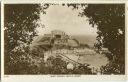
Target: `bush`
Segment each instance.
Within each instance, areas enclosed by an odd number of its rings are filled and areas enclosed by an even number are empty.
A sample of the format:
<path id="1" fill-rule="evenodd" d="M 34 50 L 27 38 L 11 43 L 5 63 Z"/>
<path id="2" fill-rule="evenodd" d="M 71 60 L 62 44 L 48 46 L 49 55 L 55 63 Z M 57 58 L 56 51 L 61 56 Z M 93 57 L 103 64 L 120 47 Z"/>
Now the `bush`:
<path id="1" fill-rule="evenodd" d="M 115 74 L 113 75 L 118 74 L 124 74 L 125 72 L 124 68 L 125 66 L 126 65 L 119 64 L 116 62 L 111 62 L 113 61 L 109 62 L 106 66 L 102 66 L 101 69 L 102 73 L 105 74 Z"/>

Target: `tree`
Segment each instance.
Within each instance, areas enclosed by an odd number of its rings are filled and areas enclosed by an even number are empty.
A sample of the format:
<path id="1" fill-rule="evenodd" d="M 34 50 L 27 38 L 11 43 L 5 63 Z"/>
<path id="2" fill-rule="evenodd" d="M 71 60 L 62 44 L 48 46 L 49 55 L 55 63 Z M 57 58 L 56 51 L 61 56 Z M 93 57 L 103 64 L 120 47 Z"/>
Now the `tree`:
<path id="1" fill-rule="evenodd" d="M 41 7 L 41 5 L 37 4 L 5 4 L 4 7 L 4 38 L 5 43 L 4 44 L 5 63 L 4 66 L 5 64 L 5 71 L 6 75 L 8 73 L 14 73 L 16 66 L 15 67 L 16 63 L 19 63 L 20 56 L 24 55 L 29 54 L 29 46 L 33 40 L 33 37 L 37 36 L 36 28 L 37 28 L 39 24 L 37 24 L 38 19 L 39 21 L 39 16 L 41 11 L 46 12 L 43 10 L 48 8 L 47 7 L 48 5 L 44 6 L 46 7 Z M 12 66 L 12 70 L 10 71 L 9 71 L 10 69 L 8 68 L 11 68 Z M 24 67 L 24 68 L 26 67 L 22 66 L 20 67 Z M 16 69 L 19 70 L 20 72 L 20 69 Z M 15 65 L 14 63 L 15 61 Z"/>
<path id="2" fill-rule="evenodd" d="M 6 44 L 5 44 L 7 49 L 6 50 L 10 51 L 17 47 L 18 46 L 22 43 L 24 44 L 24 43 L 28 45 L 32 40 L 35 35 L 36 37 L 35 27 L 36 29 L 37 25 L 36 23 L 39 18 L 40 9 L 39 5 L 25 4 L 26 5 L 22 4 L 23 5 L 15 4 L 10 5 L 12 4 L 8 5 L 10 4 L 6 5 L 5 6 L 5 12 L 4 10 L 5 16 L 4 14 L 5 20 L 4 19 L 5 24 L 4 22 L 5 32 L 5 38 Z"/>
<path id="3" fill-rule="evenodd" d="M 123 69 L 119 69 L 119 74 L 124 74 L 125 68 L 124 70 L 125 62 L 125 5 L 123 4 L 88 4 L 87 6 L 80 15 L 83 17 L 83 16 L 87 16 L 88 18 L 89 23 L 94 27 L 97 27 L 97 34 L 98 34 L 97 38 L 98 42 L 95 46 L 99 47 L 99 49 L 103 47 L 108 48 L 108 50 L 112 53 L 111 55 L 113 59 L 111 60 L 110 61 L 117 65 L 117 67 L 115 67 L 116 66 L 115 64 L 114 67 L 114 68 L 111 69 L 118 69 L 119 67 Z M 112 66 L 113 66 L 113 65 L 110 65 Z"/>

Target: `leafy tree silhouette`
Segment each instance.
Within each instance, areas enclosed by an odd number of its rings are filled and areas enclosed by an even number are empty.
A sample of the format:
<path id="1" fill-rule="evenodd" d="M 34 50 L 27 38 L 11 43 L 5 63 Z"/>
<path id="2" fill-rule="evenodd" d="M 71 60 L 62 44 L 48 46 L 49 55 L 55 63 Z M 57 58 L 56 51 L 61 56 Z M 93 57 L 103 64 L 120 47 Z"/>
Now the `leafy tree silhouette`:
<path id="1" fill-rule="evenodd" d="M 98 43 L 94 45 L 100 48 L 99 49 L 103 47 L 108 48 L 108 49 L 111 53 L 112 60 L 109 60 L 115 64 L 113 64 L 111 65 L 114 70 L 113 71 L 109 70 L 111 73 L 115 73 L 115 72 L 116 68 L 118 70 L 120 71 L 116 72 L 116 73 L 123 74 L 124 74 L 125 68 L 124 70 L 125 58 L 125 5 L 123 4 L 88 4 L 88 5 L 83 11 L 81 14 L 81 16 L 87 16 L 90 24 L 94 27 L 96 26 L 98 30 L 97 34 L 99 35 L 97 37 Z M 118 65 L 115 65 L 116 64 Z"/>
<path id="2" fill-rule="evenodd" d="M 112 74 L 110 73 L 119 74 L 124 74 L 125 72 L 125 4 L 68 4 L 67 6 L 71 7 L 72 5 L 73 9 L 77 9 L 82 8 L 83 11 L 79 13 L 81 14 L 77 15 L 83 17 L 85 16 L 88 17 L 89 24 L 93 26 L 91 27 L 96 27 L 98 31 L 97 32 L 98 35 L 97 38 L 98 41 L 94 46 L 100 50 L 104 47 L 109 49 L 108 50 L 112 53 L 110 54 L 106 54 L 110 61 L 109 65 L 106 65 L 103 70 L 104 70 L 105 74 L 106 73 Z M 106 69 L 110 68 L 109 69 L 109 70 Z M 117 70 L 119 71 L 116 71 Z"/>
<path id="3" fill-rule="evenodd" d="M 25 4 L 26 5 L 22 4 L 23 5 L 15 4 L 10 5 L 12 4 L 9 5 L 9 4 L 6 5 L 5 3 L 5 12 L 4 10 L 5 14 L 4 16 L 5 18 L 4 17 L 5 21 L 4 19 L 5 25 L 4 23 L 5 31 L 5 41 L 8 41 L 5 43 L 7 43 L 6 47 L 8 51 L 12 50 L 17 46 L 18 46 L 22 43 L 30 44 L 30 43 L 32 40 L 34 36 L 36 36 L 35 28 L 37 27 L 37 24 L 35 23 L 39 18 L 40 9 L 38 8 L 40 8 L 39 5 Z"/>
<path id="4" fill-rule="evenodd" d="M 4 30 L 5 28 L 4 33 L 4 41 L 5 41 L 4 45 L 5 51 L 4 50 L 5 56 L 5 73 L 14 73 L 15 70 L 12 70 L 15 69 L 16 67 L 14 68 L 13 65 L 12 60 L 15 59 L 16 61 L 20 60 L 18 59 L 20 55 L 24 55 L 26 53 L 27 54 L 29 50 L 28 48 L 29 44 L 33 41 L 33 37 L 37 36 L 37 33 L 35 29 L 37 28 L 39 24 L 35 23 L 39 20 L 39 15 L 42 10 L 42 8 L 40 4 L 5 4 L 4 7 Z M 9 69 L 11 65 L 12 69 L 11 71 L 9 71 Z M 49 5 L 46 5 L 44 8 L 45 9 L 49 8 L 47 7 L 45 7 Z M 43 12 L 45 12 L 44 9 Z M 22 65 L 21 67 L 23 67 Z M 24 51 L 25 49 L 25 52 Z"/>

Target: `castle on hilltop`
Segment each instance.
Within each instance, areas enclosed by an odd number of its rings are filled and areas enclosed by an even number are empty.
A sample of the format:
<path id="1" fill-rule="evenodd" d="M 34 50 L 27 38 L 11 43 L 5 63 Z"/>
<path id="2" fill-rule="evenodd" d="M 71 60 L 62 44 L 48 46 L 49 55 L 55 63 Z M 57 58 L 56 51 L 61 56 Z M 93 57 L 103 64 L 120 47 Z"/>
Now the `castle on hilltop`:
<path id="1" fill-rule="evenodd" d="M 62 45 L 75 47 L 79 45 L 78 41 L 75 40 L 71 38 L 72 37 L 68 35 L 64 32 L 59 30 L 53 30 L 53 32 L 52 30 L 50 34 L 44 34 L 44 37 L 49 37 L 51 39 L 51 43 L 54 45 Z"/>

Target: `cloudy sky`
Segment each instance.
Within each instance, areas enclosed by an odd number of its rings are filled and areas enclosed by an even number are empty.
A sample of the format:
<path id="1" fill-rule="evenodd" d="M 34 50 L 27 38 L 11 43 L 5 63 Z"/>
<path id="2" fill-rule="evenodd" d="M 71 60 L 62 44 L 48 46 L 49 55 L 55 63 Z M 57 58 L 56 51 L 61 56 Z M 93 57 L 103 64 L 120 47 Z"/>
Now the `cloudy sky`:
<path id="1" fill-rule="evenodd" d="M 71 10 L 73 9 L 66 6 L 56 5 L 52 5 L 54 6 L 50 6 L 46 11 L 46 12 L 45 16 L 44 14 L 40 14 L 40 21 L 37 22 L 39 22 L 44 25 L 45 25 L 45 28 L 43 28 L 39 27 L 37 30 L 39 35 L 43 35 L 44 34 L 49 33 L 53 30 L 61 30 L 65 32 L 70 35 L 96 35 L 96 30 L 97 32 L 96 28 L 92 28 L 90 24 L 89 26 L 89 24 L 86 17 L 79 17 L 78 14 L 80 11 L 81 10 Z"/>

